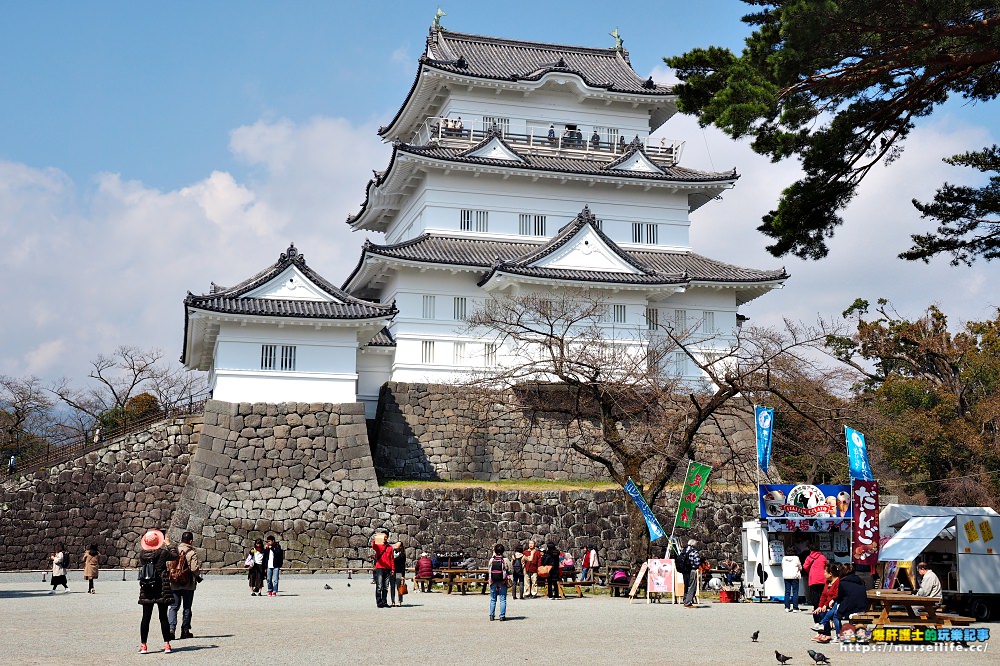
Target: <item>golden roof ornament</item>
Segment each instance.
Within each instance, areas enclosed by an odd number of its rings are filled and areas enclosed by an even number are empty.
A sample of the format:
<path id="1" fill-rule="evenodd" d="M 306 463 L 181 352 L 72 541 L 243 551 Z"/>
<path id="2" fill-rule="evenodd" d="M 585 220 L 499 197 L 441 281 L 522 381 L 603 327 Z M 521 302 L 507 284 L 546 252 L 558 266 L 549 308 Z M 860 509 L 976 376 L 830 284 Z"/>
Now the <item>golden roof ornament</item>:
<path id="1" fill-rule="evenodd" d="M 440 7 L 438 7 L 435 15 L 432 27 L 435 29 L 439 30 L 443 28 L 440 22 L 441 18 L 447 15 Z"/>
<path id="2" fill-rule="evenodd" d="M 623 51 L 623 40 L 620 35 L 618 27 L 616 26 L 613 32 L 609 33 L 609 35 L 615 38 L 615 44 L 614 49 L 617 51 Z"/>

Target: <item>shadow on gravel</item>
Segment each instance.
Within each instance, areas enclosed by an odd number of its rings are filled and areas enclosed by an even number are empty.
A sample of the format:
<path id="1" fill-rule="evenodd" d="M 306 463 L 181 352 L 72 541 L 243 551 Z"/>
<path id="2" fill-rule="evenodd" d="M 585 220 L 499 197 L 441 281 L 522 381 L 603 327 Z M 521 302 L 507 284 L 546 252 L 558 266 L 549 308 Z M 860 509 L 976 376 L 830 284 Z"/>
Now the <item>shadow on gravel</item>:
<path id="1" fill-rule="evenodd" d="M 5 591 L 0 591 L 0 599 L 5 598 L 25 598 L 39 596 L 49 596 L 49 590 L 7 590 Z M 61 591 L 56 594 L 60 596 L 67 593 L 60 590 Z"/>
<path id="2" fill-rule="evenodd" d="M 232 633 L 227 635 L 211 635 L 205 636 L 199 635 L 195 637 L 196 640 L 201 639 L 211 639 L 230 638 L 234 636 Z"/>
<path id="3" fill-rule="evenodd" d="M 190 646 L 172 647 L 172 653 L 180 653 L 193 652 L 202 650 L 207 649 L 214 649 L 220 646 L 212 644 L 214 645 L 194 646 Z"/>

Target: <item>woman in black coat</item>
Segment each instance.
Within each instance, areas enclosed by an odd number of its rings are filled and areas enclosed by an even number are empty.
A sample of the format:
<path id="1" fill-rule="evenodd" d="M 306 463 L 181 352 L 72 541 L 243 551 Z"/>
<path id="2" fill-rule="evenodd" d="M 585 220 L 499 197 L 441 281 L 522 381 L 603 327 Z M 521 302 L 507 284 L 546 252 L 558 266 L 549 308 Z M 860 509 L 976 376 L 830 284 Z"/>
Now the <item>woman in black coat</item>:
<path id="1" fill-rule="evenodd" d="M 553 543 L 547 543 L 545 552 L 542 557 L 541 563 L 542 567 L 547 565 L 551 567 L 546 577 L 547 585 L 547 596 L 551 599 L 559 599 L 559 593 L 560 567 L 559 551 Z"/>
<path id="2" fill-rule="evenodd" d="M 172 650 L 169 642 L 172 638 L 170 631 L 167 612 L 174 599 L 170 586 L 167 564 L 178 557 L 178 551 L 159 530 L 151 530 L 142 537 L 140 544 L 143 550 L 139 557 L 140 587 L 138 602 L 142 607 L 142 619 L 140 625 L 141 644 L 139 650 L 141 654 L 147 653 L 147 642 L 154 605 L 158 610 L 161 633 L 165 643 L 164 652 L 169 654 Z M 153 584 L 143 585 L 141 580 L 144 567 L 147 563 L 152 563 L 158 578 Z"/>

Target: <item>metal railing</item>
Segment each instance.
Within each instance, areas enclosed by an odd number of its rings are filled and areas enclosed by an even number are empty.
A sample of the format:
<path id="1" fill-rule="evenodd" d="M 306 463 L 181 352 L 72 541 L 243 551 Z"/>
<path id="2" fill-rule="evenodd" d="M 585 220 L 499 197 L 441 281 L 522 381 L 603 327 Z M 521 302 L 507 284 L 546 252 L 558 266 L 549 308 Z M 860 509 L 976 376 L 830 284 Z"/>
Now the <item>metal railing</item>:
<path id="1" fill-rule="evenodd" d="M 187 401 L 143 416 L 135 420 L 128 420 L 119 427 L 102 432 L 100 438 L 96 442 L 86 433 L 75 433 L 61 440 L 47 441 L 44 446 L 18 461 L 16 469 L 12 474 L 7 470 L 5 480 L 33 474 L 40 469 L 49 468 L 103 447 L 114 441 L 143 430 L 156 423 L 166 420 L 196 414 L 203 411 L 207 396 L 208 395 L 193 396 Z"/>
<path id="2" fill-rule="evenodd" d="M 626 152 L 630 145 L 624 136 L 603 132 L 592 130 L 589 135 L 581 129 L 557 131 L 550 137 L 548 129 L 527 128 L 525 133 L 512 132 L 505 126 L 497 126 L 504 140 L 514 148 L 525 147 L 538 154 L 548 153 L 612 161 Z M 444 146 L 472 146 L 484 139 L 494 124 L 487 125 L 483 120 L 473 120 L 468 124 L 456 125 L 457 120 L 443 117 L 428 117 L 415 132 L 413 142 L 418 145 L 438 144 Z M 647 137 L 641 140 L 646 153 L 656 160 L 671 165 L 678 164 L 685 142 L 671 139 Z"/>

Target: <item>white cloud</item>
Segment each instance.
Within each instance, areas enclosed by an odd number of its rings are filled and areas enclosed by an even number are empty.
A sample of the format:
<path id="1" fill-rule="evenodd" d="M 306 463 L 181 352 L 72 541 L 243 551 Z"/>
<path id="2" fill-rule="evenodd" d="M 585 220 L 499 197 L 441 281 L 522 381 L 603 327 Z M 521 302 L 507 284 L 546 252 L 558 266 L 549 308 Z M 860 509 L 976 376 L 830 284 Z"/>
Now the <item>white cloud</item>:
<path id="1" fill-rule="evenodd" d="M 661 63 L 653 67 L 653 68 L 648 76 L 651 76 L 656 83 L 663 85 L 675 85 L 681 82 L 673 68 L 669 68 L 664 64 Z"/>
<path id="2" fill-rule="evenodd" d="M 15 375 L 34 373 L 47 378 L 83 376 L 89 360 L 122 344 L 164 349 L 167 359 L 178 358 L 183 334 L 182 300 L 186 291 L 204 293 L 212 280 L 227 285 L 249 277 L 275 261 L 293 239 L 314 269 L 337 283 L 357 261 L 363 237 L 351 234 L 344 220 L 364 199 L 364 186 L 373 168 L 384 168 L 388 157 L 372 126 L 356 126 L 343 119 L 318 118 L 299 124 L 282 119 L 233 129 L 230 145 L 234 155 L 251 168 L 248 182 L 238 182 L 230 173 L 218 171 L 176 190 L 160 191 L 120 174 L 99 174 L 88 187 L 80 187 L 58 168 L 35 169 L 22 164 L 0 162 L 0 264 L 8 278 L 0 283 L 0 300 L 9 314 L 0 320 L 0 373 Z"/>
<path id="3" fill-rule="evenodd" d="M 764 214 L 775 207 L 780 191 L 796 180 L 802 172 L 794 160 L 775 164 L 713 128 L 700 129 L 690 116 L 676 116 L 657 133 L 686 139 L 683 163 L 689 167 L 722 171 L 736 166 L 742 178 L 720 201 L 711 202 L 692 215 L 692 243 L 695 251 L 738 264 L 762 268 L 786 267 L 791 276 L 784 289 L 764 296 L 744 308 L 756 324 L 777 324 L 784 317 L 811 322 L 819 315 L 837 316 L 859 296 L 873 302 L 880 297 L 889 298 L 903 315 L 917 315 L 931 303 L 938 303 L 954 323 L 994 316 L 998 300 L 990 288 L 1000 277 L 1000 265 L 979 262 L 971 268 L 949 266 L 946 259 L 936 259 L 929 264 L 908 262 L 896 257 L 910 246 L 910 234 L 924 232 L 932 227 L 909 202 L 914 198 L 928 201 L 943 182 L 968 182 L 973 173 L 943 164 L 941 157 L 988 144 L 993 140 L 984 128 L 960 124 L 945 116 L 919 126 L 909 138 L 902 158 L 892 165 L 876 167 L 865 180 L 857 196 L 843 213 L 844 223 L 829 242 L 830 254 L 821 261 L 804 261 L 793 257 L 775 258 L 764 249 L 771 240 L 755 230 Z"/>

